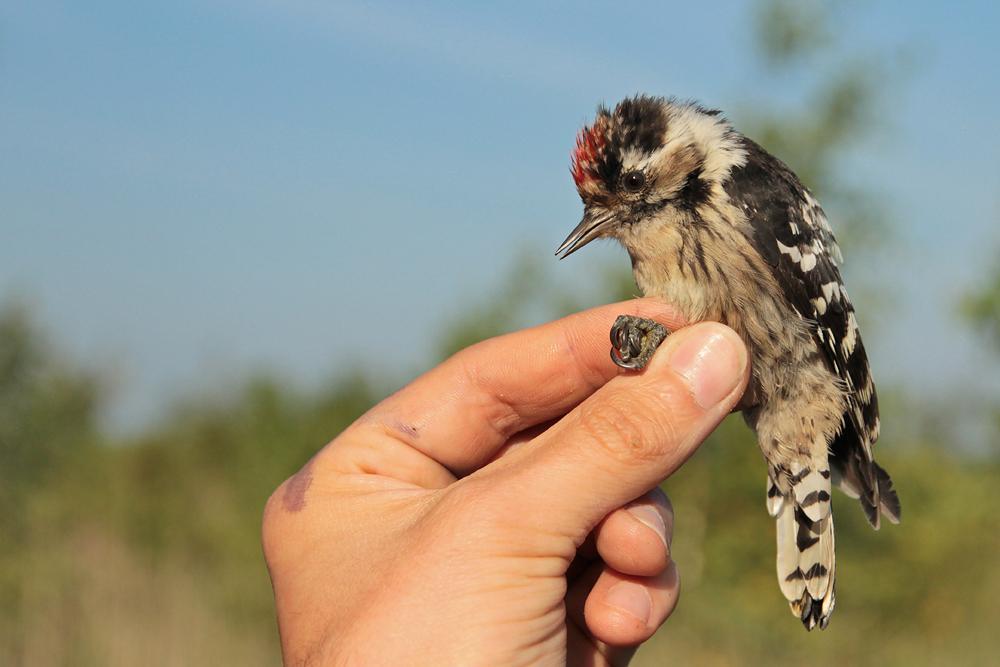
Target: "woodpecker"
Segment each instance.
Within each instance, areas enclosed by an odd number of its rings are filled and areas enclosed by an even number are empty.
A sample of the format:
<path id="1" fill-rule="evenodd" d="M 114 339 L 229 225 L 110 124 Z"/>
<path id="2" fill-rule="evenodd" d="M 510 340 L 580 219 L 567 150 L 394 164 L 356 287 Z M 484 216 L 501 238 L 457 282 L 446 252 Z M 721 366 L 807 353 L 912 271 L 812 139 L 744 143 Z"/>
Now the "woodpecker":
<path id="1" fill-rule="evenodd" d="M 766 508 L 777 524 L 777 572 L 780 589 L 807 630 L 827 626 L 835 604 L 835 563 L 831 484 L 859 501 L 870 524 L 878 530 L 881 514 L 894 524 L 900 520 L 900 504 L 889 475 L 874 461 L 872 449 L 880 431 L 877 398 L 855 313 L 840 276 L 841 252 L 819 202 L 784 163 L 735 129 L 720 112 L 695 103 L 641 95 L 621 101 L 613 110 L 600 106 L 594 123 L 579 132 L 570 169 L 584 205 L 583 219 L 556 251 L 562 259 L 597 238 L 614 238 L 628 251 L 637 285 L 644 295 L 659 297 L 680 308 L 689 322 L 712 320 L 728 324 L 743 338 L 750 352 L 752 373 L 744 419 L 755 432 L 767 466 Z M 642 369 L 668 332 L 653 321 L 622 315 L 611 329 L 612 359 L 625 368 Z"/>

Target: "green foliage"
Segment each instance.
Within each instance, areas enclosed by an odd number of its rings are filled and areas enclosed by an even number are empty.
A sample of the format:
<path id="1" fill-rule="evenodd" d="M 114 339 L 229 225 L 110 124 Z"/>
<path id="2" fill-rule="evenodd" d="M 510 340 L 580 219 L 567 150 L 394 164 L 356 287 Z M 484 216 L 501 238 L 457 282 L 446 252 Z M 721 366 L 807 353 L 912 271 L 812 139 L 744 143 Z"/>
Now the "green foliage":
<path id="1" fill-rule="evenodd" d="M 972 326 L 987 338 L 997 351 L 1000 351 L 1000 267 L 995 267 L 984 283 L 978 286 L 976 290 L 964 299 L 961 306 L 961 313 Z"/>
<path id="2" fill-rule="evenodd" d="M 827 20 L 828 8 L 826 4 L 817 0 L 769 0 L 758 4 L 755 14 L 755 30 L 759 38 L 760 49 L 767 63 L 773 65 L 781 65 L 795 58 L 802 58 L 821 50 L 829 44 L 831 38 Z"/>
<path id="3" fill-rule="evenodd" d="M 101 392 L 94 378 L 57 360 L 22 306 L 10 305 L 0 309 L 0 601 L 0 664 L 12 664 L 4 659 L 9 647 L 16 643 L 18 621 L 25 610 L 25 586 L 33 567 L 31 558 L 39 535 L 50 531 L 62 518 L 62 498 L 51 496 L 36 498 L 37 489 L 54 482 L 59 470 L 73 466 L 90 451 L 94 434 L 95 409 Z"/>
<path id="4" fill-rule="evenodd" d="M 52 460 L 64 460 L 94 432 L 94 408 L 99 397 L 95 380 L 87 375 L 63 366 L 53 358 L 44 340 L 29 320 L 23 307 L 12 305 L 0 310 L 0 451 L 4 465 L 0 469 L 0 498 L 5 501 L 18 499 L 30 488 L 44 481 Z M 6 521 L 17 521 L 16 515 L 6 513 Z"/>

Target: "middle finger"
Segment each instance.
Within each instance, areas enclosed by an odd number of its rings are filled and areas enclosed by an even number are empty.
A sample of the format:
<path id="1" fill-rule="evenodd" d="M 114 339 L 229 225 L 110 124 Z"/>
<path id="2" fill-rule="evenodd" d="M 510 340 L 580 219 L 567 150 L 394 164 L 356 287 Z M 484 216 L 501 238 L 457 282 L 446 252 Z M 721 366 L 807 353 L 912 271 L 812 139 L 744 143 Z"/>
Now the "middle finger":
<path id="1" fill-rule="evenodd" d="M 655 488 L 631 503 L 609 514 L 594 531 L 595 542 L 598 554 L 608 566 L 621 573 L 636 576 L 654 576 L 664 571 L 670 562 L 670 545 L 672 538 L 674 519 L 672 507 L 668 498 L 659 488 Z"/>

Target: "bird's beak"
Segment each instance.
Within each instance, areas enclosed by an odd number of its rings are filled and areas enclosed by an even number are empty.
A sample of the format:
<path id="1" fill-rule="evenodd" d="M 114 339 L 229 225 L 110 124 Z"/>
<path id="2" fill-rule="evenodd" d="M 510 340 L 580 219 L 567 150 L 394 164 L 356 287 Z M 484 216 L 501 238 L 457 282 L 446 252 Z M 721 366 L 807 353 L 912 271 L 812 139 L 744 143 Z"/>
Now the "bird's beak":
<path id="1" fill-rule="evenodd" d="M 605 210 L 596 210 L 587 208 L 581 221 L 572 231 L 555 252 L 556 255 L 563 259 L 595 239 L 603 236 L 614 223 L 614 215 Z"/>

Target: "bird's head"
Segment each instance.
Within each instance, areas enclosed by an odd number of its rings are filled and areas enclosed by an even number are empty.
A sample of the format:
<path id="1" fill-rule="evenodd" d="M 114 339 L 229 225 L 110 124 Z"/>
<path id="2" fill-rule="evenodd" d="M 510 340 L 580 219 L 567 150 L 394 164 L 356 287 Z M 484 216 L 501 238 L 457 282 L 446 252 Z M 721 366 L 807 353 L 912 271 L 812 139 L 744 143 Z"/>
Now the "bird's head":
<path id="1" fill-rule="evenodd" d="M 583 219 L 556 251 L 563 258 L 597 238 L 609 237 L 621 240 L 639 233 L 643 224 L 653 219 L 680 219 L 708 201 L 733 168 L 744 160 L 739 137 L 718 111 L 705 109 L 693 103 L 646 96 L 636 96 L 622 101 L 612 110 L 600 106 L 595 121 L 580 131 L 572 157 L 571 171 L 585 208 Z"/>

